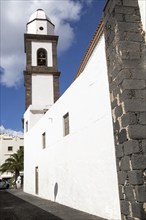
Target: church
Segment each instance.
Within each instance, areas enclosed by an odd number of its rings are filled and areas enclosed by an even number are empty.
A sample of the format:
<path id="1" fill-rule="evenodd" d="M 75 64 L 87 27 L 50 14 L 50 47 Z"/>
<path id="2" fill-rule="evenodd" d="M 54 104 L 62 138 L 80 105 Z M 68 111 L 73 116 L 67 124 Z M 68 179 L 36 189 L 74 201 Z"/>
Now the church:
<path id="1" fill-rule="evenodd" d="M 55 25 L 41 8 L 32 14 L 27 24 L 27 29 L 24 35 L 26 59 L 26 69 L 24 72 L 24 82 L 26 93 L 25 101 L 26 109 L 24 116 L 24 192 L 32 194 L 109 220 L 133 220 L 146 218 L 146 196 L 145 174 L 146 165 L 145 161 L 146 157 L 146 106 L 145 102 L 146 94 L 146 70 L 145 57 L 146 49 L 145 26 L 145 15 L 143 12 L 145 5 L 145 1 L 135 0 L 108 0 L 103 11 L 103 17 L 97 28 L 75 76 L 75 80 L 61 97 L 59 95 L 59 78 L 60 74 L 57 64 L 57 45 L 59 37 L 54 34 Z"/>

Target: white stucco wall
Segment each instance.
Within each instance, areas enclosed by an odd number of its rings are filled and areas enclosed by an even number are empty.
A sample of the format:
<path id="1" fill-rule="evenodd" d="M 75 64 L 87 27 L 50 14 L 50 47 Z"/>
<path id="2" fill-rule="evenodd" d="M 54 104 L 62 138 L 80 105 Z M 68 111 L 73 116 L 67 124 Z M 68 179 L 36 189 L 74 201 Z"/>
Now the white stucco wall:
<path id="1" fill-rule="evenodd" d="M 30 34 L 35 34 L 50 35 L 54 35 L 54 27 L 50 22 L 43 20 L 34 20 L 34 21 L 28 24 L 27 27 L 27 33 Z M 38 28 L 43 27 L 43 30 L 41 30 Z"/>
<path id="2" fill-rule="evenodd" d="M 143 26 L 143 28 L 146 32 L 146 1 L 144 0 L 138 0 L 140 10 L 141 18 Z"/>
<path id="3" fill-rule="evenodd" d="M 53 81 L 53 77 L 52 75 L 44 74 L 40 74 L 36 73 L 38 74 L 32 74 L 32 105 L 47 105 L 51 106 L 54 102 L 54 98 Z"/>
<path id="4" fill-rule="evenodd" d="M 35 167 L 39 168 L 39 191 L 38 196 L 54 201 L 56 193 L 56 201 L 71 207 L 108 219 L 117 220 L 121 220 L 118 189 L 113 132 L 107 73 L 105 50 L 104 36 L 102 36 L 87 65 L 84 71 L 75 81 L 63 95 L 50 109 L 25 135 L 25 171 L 24 191 L 28 193 L 35 194 Z M 70 134 L 63 137 L 63 116 L 69 111 L 70 123 Z M 42 134 L 46 131 L 46 149 L 42 148 Z M 29 115 L 29 110 L 24 114 L 24 118 Z M 58 185 L 58 191 L 55 192 L 55 185 Z"/>
<path id="5" fill-rule="evenodd" d="M 47 42 L 46 43 L 44 42 L 32 42 L 32 66 L 37 66 L 37 51 L 39 48 L 43 48 L 46 49 L 47 53 L 47 65 L 48 67 L 52 67 L 53 66 L 52 51 L 52 43 L 50 42 L 51 43 Z"/>

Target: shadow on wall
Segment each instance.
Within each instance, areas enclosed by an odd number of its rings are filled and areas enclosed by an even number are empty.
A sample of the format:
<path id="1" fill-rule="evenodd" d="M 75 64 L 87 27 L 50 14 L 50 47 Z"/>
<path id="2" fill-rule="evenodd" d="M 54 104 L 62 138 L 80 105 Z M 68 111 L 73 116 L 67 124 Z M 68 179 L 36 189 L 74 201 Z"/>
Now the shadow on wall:
<path id="1" fill-rule="evenodd" d="M 56 199 L 58 192 L 58 183 L 56 181 L 54 188 L 54 201 L 56 201 Z"/>

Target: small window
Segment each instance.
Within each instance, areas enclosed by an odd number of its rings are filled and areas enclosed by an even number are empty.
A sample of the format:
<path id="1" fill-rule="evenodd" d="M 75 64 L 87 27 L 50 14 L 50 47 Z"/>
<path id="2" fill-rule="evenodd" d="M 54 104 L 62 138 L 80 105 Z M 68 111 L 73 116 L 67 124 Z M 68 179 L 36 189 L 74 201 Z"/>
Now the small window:
<path id="1" fill-rule="evenodd" d="M 69 113 L 68 113 L 63 116 L 64 124 L 64 136 L 68 135 L 69 133 Z"/>
<path id="2" fill-rule="evenodd" d="M 41 31 L 45 29 L 41 26 L 41 27 L 38 28 L 41 30 Z"/>
<path id="3" fill-rule="evenodd" d="M 28 132 L 28 121 L 26 121 L 26 132 Z"/>
<path id="4" fill-rule="evenodd" d="M 8 151 L 13 151 L 13 147 L 12 146 L 8 146 Z"/>
<path id="5" fill-rule="evenodd" d="M 22 150 L 23 150 L 24 146 L 19 146 L 19 149 Z"/>
<path id="6" fill-rule="evenodd" d="M 47 53 L 45 49 L 41 48 L 39 50 L 38 48 L 37 55 L 37 65 L 40 66 L 46 66 L 47 64 Z"/>
<path id="7" fill-rule="evenodd" d="M 46 148 L 46 133 L 45 131 L 42 135 L 42 143 L 43 149 Z"/>

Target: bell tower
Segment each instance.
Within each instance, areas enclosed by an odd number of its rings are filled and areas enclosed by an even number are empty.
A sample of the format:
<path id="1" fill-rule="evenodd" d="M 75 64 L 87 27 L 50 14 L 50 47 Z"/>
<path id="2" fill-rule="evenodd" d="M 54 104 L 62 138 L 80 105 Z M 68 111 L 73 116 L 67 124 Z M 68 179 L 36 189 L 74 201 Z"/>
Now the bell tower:
<path id="1" fill-rule="evenodd" d="M 55 26 L 54 25 L 42 9 L 38 9 L 37 11 L 32 14 L 27 25 L 27 31 L 24 35 L 25 46 L 26 60 L 26 71 L 24 71 L 24 82 L 26 94 L 25 97 L 25 104 L 26 110 L 30 105 L 33 110 L 40 111 L 44 109 L 49 109 L 59 97 L 59 80 L 60 72 L 58 72 L 57 61 L 57 48 L 58 36 L 54 36 L 54 30 Z"/>

